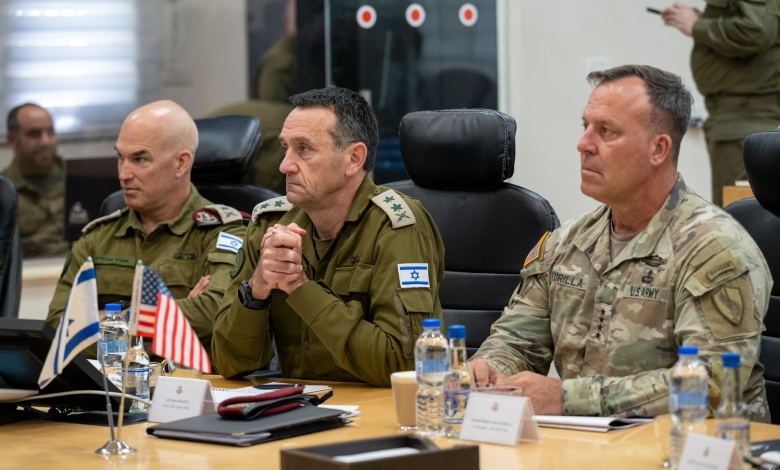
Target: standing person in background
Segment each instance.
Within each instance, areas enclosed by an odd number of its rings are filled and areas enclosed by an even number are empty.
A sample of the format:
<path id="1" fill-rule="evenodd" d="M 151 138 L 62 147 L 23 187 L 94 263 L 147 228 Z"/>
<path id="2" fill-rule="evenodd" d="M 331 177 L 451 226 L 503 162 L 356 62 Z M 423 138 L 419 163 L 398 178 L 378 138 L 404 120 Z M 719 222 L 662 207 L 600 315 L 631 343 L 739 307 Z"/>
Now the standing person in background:
<path id="1" fill-rule="evenodd" d="M 722 207 L 722 188 L 746 177 L 742 156 L 742 141 L 750 134 L 776 128 L 780 122 L 780 43 L 778 36 L 780 17 L 780 0 L 706 0 L 707 5 L 703 13 L 696 9 L 677 3 L 662 12 L 664 23 L 677 29 L 694 41 L 691 62 L 693 76 L 700 93 L 705 96 L 705 103 L 709 116 L 704 127 L 712 171 L 713 203 Z"/>
<path id="2" fill-rule="evenodd" d="M 65 175 L 64 162 L 57 154 L 57 139 L 51 116 L 46 109 L 34 104 L 26 103 L 12 109 L 8 114 L 7 125 L 6 144 L 14 151 L 14 158 L 10 166 L 4 170 L 2 174 L 12 180 L 16 187 L 19 196 L 19 223 L 23 257 L 64 255 L 68 249 L 67 243 L 64 239 L 64 195 Z"/>

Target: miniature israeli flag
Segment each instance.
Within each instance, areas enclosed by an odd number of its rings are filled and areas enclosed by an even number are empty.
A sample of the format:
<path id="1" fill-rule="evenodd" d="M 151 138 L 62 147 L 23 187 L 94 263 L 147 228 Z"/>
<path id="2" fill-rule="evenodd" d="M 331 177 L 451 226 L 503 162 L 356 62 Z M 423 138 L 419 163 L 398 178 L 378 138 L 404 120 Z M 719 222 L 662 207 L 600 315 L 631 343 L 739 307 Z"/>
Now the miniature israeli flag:
<path id="1" fill-rule="evenodd" d="M 39 378 L 39 386 L 42 390 L 61 372 L 74 356 L 99 339 L 100 334 L 95 269 L 90 257 L 77 272 L 68 301 L 53 339 Z"/>
<path id="2" fill-rule="evenodd" d="M 218 237 L 217 244 L 217 248 L 227 250 L 232 252 L 237 253 L 239 249 L 243 245 L 243 240 L 239 237 L 234 236 L 224 232 L 220 232 Z"/>
<path id="3" fill-rule="evenodd" d="M 398 264 L 399 281 L 402 288 L 413 288 L 430 287 L 428 272 L 428 263 L 407 263 L 405 264 Z"/>

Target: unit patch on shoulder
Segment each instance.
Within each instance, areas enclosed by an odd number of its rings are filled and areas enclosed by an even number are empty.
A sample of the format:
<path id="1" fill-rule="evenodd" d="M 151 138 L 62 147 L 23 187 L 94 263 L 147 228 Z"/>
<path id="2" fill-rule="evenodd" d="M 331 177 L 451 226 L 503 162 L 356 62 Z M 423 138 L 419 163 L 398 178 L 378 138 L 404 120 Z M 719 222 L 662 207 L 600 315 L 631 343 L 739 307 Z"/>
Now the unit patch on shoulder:
<path id="1" fill-rule="evenodd" d="M 213 205 L 206 206 L 193 212 L 192 217 L 195 222 L 197 227 L 209 227 L 218 226 L 238 221 L 243 221 L 243 217 L 241 212 L 229 206 L 215 204 Z"/>
<path id="2" fill-rule="evenodd" d="M 546 231 L 541 238 L 529 253 L 526 258 L 523 266 L 524 268 L 530 264 L 534 261 L 540 258 L 543 248 L 544 242 L 549 234 L 549 231 Z"/>
<path id="3" fill-rule="evenodd" d="M 231 279 L 234 279 L 242 269 L 245 259 L 245 252 L 242 246 L 238 251 L 234 264 L 233 268 L 229 274 Z"/>
<path id="4" fill-rule="evenodd" d="M 270 199 L 256 205 L 252 213 L 252 221 L 256 223 L 260 214 L 267 212 L 280 212 L 278 211 L 286 212 L 290 210 L 295 206 L 289 202 L 285 196 L 281 196 L 279 197 Z"/>
<path id="5" fill-rule="evenodd" d="M 389 189 L 373 197 L 370 200 L 380 207 L 390 217 L 392 224 L 392 228 L 395 229 L 414 224 L 416 221 L 413 213 L 401 196 L 391 189 Z"/>
<path id="6" fill-rule="evenodd" d="M 87 233 L 97 226 L 105 222 L 119 218 L 123 214 L 130 209 L 126 207 L 118 210 L 110 214 L 96 219 L 91 222 L 82 228 L 82 233 L 85 234 Z"/>

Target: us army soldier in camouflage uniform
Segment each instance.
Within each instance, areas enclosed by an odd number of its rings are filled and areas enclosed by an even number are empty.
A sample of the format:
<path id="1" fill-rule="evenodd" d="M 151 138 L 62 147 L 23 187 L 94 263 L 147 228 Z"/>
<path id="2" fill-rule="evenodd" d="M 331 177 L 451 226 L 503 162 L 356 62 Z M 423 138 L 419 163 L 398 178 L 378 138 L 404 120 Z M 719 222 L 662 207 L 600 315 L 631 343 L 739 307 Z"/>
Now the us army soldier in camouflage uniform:
<path id="1" fill-rule="evenodd" d="M 362 381 L 389 387 L 392 372 L 413 369 L 414 342 L 421 332 L 423 318 L 443 318 L 438 293 L 444 275 L 442 239 L 431 217 L 418 201 L 374 184 L 366 174 L 374 167 L 378 138 L 377 121 L 369 105 L 357 94 L 344 89 L 326 88 L 291 97 L 294 109 L 287 117 L 279 140 L 287 152 L 279 170 L 286 174 L 287 196 L 266 201 L 255 208 L 243 248 L 239 250 L 229 286 L 215 322 L 212 352 L 216 366 L 224 377 L 237 377 L 267 365 L 273 356 L 272 338 L 276 344 L 280 366 L 285 377 L 341 381 Z"/>
<path id="2" fill-rule="evenodd" d="M 193 158 L 198 145 L 198 133 L 194 122 L 184 109 L 171 101 L 161 101 L 144 106 L 133 112 L 123 124 L 116 147 L 119 158 L 119 179 L 127 207 L 88 224 L 69 255 L 51 303 L 47 320 L 56 328 L 66 305 L 75 275 L 87 257 L 91 256 L 95 265 L 99 305 L 130 299 L 136 260 L 142 260 L 144 264 L 158 272 L 207 350 L 210 345 L 214 317 L 229 280 L 228 276 L 245 231 L 240 213 L 231 207 L 213 204 L 201 196 L 190 181 Z"/>
<path id="3" fill-rule="evenodd" d="M 752 419 L 769 422 L 762 367 L 758 361 L 760 337 L 772 282 L 764 257 L 748 234 L 727 214 L 688 188 L 675 168 L 680 142 L 687 126 L 692 98 L 677 76 L 648 66 L 624 66 L 588 75 L 596 86 L 583 113 L 584 133 L 580 141 L 582 192 L 606 205 L 569 221 L 551 234 L 545 234 L 525 260 L 522 283 L 513 294 L 501 318 L 493 325 L 491 334 L 469 364 L 478 383 L 493 382 L 523 386 L 538 414 L 652 416 L 667 413 L 670 373 L 679 345 L 696 345 L 711 376 L 710 405 L 713 409 L 719 404 L 722 375 L 721 354 L 726 351 L 740 352 L 745 396 Z M 553 362 L 563 381 L 545 377 Z"/>

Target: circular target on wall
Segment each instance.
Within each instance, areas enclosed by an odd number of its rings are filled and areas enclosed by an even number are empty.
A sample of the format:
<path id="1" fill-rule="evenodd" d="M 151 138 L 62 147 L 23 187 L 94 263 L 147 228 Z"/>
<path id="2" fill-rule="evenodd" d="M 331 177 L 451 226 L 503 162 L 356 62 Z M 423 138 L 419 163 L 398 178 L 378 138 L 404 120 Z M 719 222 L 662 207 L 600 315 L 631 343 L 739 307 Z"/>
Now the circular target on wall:
<path id="1" fill-rule="evenodd" d="M 426 16 L 425 9 L 421 5 L 417 3 L 413 3 L 408 6 L 406 10 L 406 19 L 409 24 L 413 27 L 420 27 L 424 23 Z"/>
<path id="2" fill-rule="evenodd" d="M 478 10 L 474 5 L 470 3 L 466 3 L 461 6 L 459 10 L 459 17 L 460 21 L 464 26 L 469 27 L 473 26 L 477 22 L 478 18 Z"/>
<path id="3" fill-rule="evenodd" d="M 357 21 L 360 26 L 365 29 L 369 29 L 375 25 L 377 19 L 377 15 L 376 11 L 372 6 L 368 5 L 362 5 L 357 11 Z"/>

